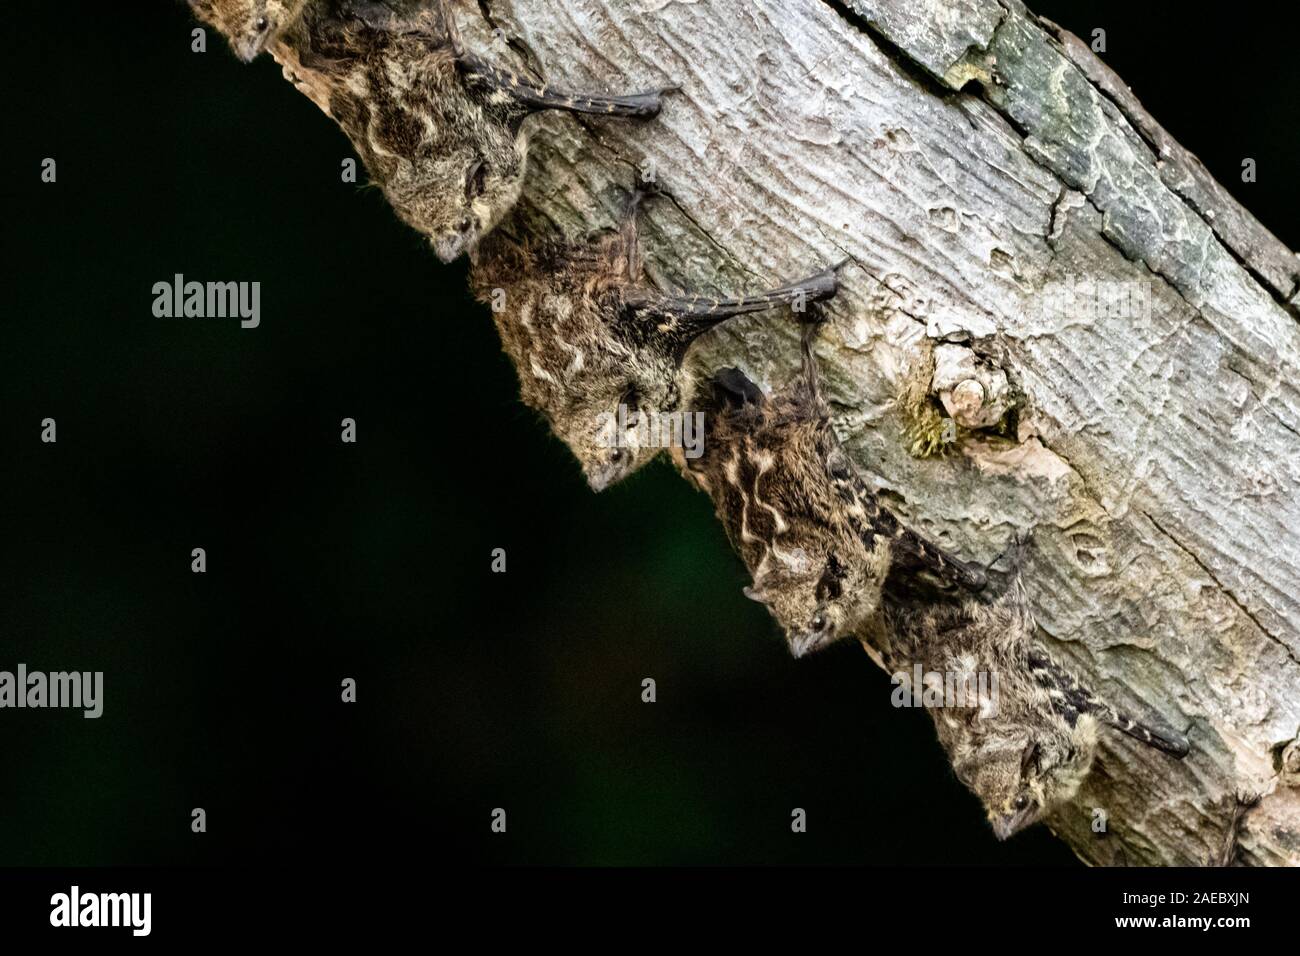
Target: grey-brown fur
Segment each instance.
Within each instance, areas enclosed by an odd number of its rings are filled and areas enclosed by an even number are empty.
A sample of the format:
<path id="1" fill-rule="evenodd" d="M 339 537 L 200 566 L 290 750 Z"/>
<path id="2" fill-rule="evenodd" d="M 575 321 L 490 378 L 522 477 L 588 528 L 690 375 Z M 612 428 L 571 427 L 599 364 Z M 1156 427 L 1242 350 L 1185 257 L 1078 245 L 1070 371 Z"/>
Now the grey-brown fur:
<path id="1" fill-rule="evenodd" d="M 528 115 L 546 109 L 645 118 L 658 114 L 661 98 L 659 91 L 618 97 L 559 92 L 515 72 L 494 67 L 464 48 L 445 0 L 396 14 L 388 5 L 346 0 L 304 3 L 287 0 L 193 0 L 196 14 L 227 33 L 241 57 L 268 47 L 286 67 L 285 74 L 339 124 L 400 218 L 428 237 L 439 259 L 450 262 L 469 250 L 496 225 L 517 200 L 522 188 L 529 146 L 522 122 Z M 239 32 L 239 25 L 264 19 L 258 11 L 271 5 L 285 8 L 272 37 L 258 31 L 255 42 Z"/>
<path id="2" fill-rule="evenodd" d="M 250 62 L 285 31 L 294 26 L 302 14 L 309 0 L 189 0 L 191 8 L 198 18 L 216 29 L 226 37 L 236 55 L 244 62 Z"/>
<path id="3" fill-rule="evenodd" d="M 831 429 L 829 411 L 820 394 L 811 342 L 813 325 L 805 326 L 803 375 L 784 390 L 768 398 L 737 369 L 725 370 L 713 378 L 711 394 L 700 396 L 706 424 L 703 456 L 680 462 L 686 474 L 711 496 L 723 525 L 754 580 L 746 595 L 765 604 L 784 631 L 792 654 L 800 657 L 859 631 L 876 610 L 889 568 L 897 566 L 903 574 L 933 575 L 937 586 L 957 581 L 970 588 L 982 586 L 984 576 L 904 527 L 868 487 Z"/>
<path id="4" fill-rule="evenodd" d="M 938 594 L 917 589 L 913 579 L 893 575 L 886 584 L 878 626 L 867 638 L 889 670 L 910 685 L 918 663 L 923 674 L 949 676 L 978 685 L 977 675 L 984 674 L 986 687 L 996 678 L 995 691 L 972 705 L 929 707 L 939 738 L 957 775 L 981 800 L 997 837 L 1002 840 L 1036 822 L 1075 794 L 1093 764 L 1100 726 L 1111 726 L 1179 758 L 1188 752 L 1188 741 L 1172 731 L 1154 729 L 1131 720 L 1083 686 L 1069 670 L 1052 659 L 1036 635 L 1036 625 L 1018 576 L 988 595 Z"/>
<path id="5" fill-rule="evenodd" d="M 553 241 L 521 245 L 500 231 L 487 239 L 475 254 L 470 281 L 477 297 L 490 304 L 503 295 L 502 309 L 493 311 L 504 349 L 516 366 L 524 402 L 541 413 L 578 459 L 592 489 L 599 491 L 628 476 L 656 455 L 661 447 L 645 445 L 635 427 L 643 417 L 688 412 L 692 383 L 682 363 L 688 346 L 703 332 L 730 317 L 783 303 L 820 300 L 835 294 L 837 283 L 832 269 L 788 286 L 747 298 L 715 299 L 664 294 L 648 287 L 642 269 L 637 228 L 638 193 L 619 231 L 576 243 Z M 628 428 L 615 429 L 620 405 L 627 409 Z"/>

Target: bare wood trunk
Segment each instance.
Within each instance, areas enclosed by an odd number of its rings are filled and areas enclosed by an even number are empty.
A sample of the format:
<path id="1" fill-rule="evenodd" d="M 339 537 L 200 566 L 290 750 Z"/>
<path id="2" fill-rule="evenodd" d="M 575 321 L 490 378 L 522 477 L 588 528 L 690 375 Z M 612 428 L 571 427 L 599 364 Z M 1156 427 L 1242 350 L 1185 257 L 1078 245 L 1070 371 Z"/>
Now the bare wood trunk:
<path id="1" fill-rule="evenodd" d="M 649 124 L 590 122 L 553 114 L 531 120 L 533 154 L 520 219 L 579 233 L 613 222 L 639 169 L 651 169 L 670 197 L 649 205 L 645 232 L 650 267 L 663 284 L 727 293 L 774 283 L 851 256 L 820 350 L 841 436 L 910 523 L 972 560 L 991 560 L 1016 530 L 1033 532 L 1024 581 L 1053 648 L 1118 705 L 1187 733 L 1194 750 L 1182 764 L 1121 737 L 1106 737 L 1096 770 L 1072 806 L 1048 822 L 1088 863 L 1202 864 L 1221 842 L 1234 790 L 1265 794 L 1246 820 L 1241 856 L 1252 865 L 1300 865 L 1300 327 L 1300 261 L 1242 208 L 1149 115 L 1081 41 L 1008 0 L 453 0 L 467 42 L 494 59 L 539 67 L 549 82 L 577 89 L 622 91 L 681 83 L 659 119 Z M 701 342 L 694 359 L 708 368 L 737 363 L 768 389 L 792 377 L 799 362 L 794 324 L 761 316 L 726 324 Z M 916 408 L 929 390 L 962 425 L 947 455 L 912 456 Z M 1128 310 L 1094 314 L 1096 279 L 1132 294 Z M 1108 833 L 1093 833 L 1094 807 L 1107 811 Z"/>

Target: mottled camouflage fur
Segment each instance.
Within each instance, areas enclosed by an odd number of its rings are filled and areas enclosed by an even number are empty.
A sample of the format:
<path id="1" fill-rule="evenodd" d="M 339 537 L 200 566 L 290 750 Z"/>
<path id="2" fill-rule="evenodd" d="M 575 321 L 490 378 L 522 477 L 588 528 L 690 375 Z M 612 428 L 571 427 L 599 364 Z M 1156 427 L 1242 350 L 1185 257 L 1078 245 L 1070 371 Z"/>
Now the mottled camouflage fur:
<path id="1" fill-rule="evenodd" d="M 805 327 L 804 374 L 788 388 L 769 398 L 735 368 L 718 373 L 703 404 L 706 426 L 703 456 L 695 460 L 680 460 L 686 474 L 712 497 L 718 514 L 754 580 L 746 595 L 765 604 L 785 633 L 793 655 L 802 656 L 859 631 L 878 606 L 883 580 L 895 563 L 907 573 L 932 575 L 937 582 L 958 581 L 971 588 L 982 584 L 983 576 L 903 526 L 866 485 L 832 430 L 828 410 L 818 390 L 816 366 L 811 351 L 811 326 Z"/>
<path id="2" fill-rule="evenodd" d="M 1075 795 L 1091 768 L 1096 752 L 1099 726 L 1111 726 L 1179 758 L 1187 753 L 1187 741 L 1171 731 L 1150 729 L 1126 717 L 1087 690 L 1068 669 L 1054 662 L 1036 636 L 1036 626 L 1018 577 L 983 595 L 941 594 L 917 586 L 913 579 L 892 575 L 886 584 L 878 628 L 869 632 L 868 643 L 880 653 L 887 669 L 911 682 L 915 664 L 925 673 L 962 676 L 989 675 L 996 678 L 996 692 L 972 706 L 929 707 L 939 738 L 957 775 L 981 800 L 996 835 L 1002 840 L 1034 823 Z"/>
<path id="3" fill-rule="evenodd" d="M 812 301 L 833 295 L 837 285 L 832 271 L 747 299 L 710 299 L 662 294 L 646 286 L 641 264 L 637 228 L 638 195 L 619 231 L 572 244 L 556 240 L 522 245 L 500 231 L 487 239 L 474 256 L 470 280 L 478 298 L 504 307 L 493 312 L 504 348 L 516 367 L 525 404 L 541 412 L 578 459 L 591 488 L 601 490 L 633 473 L 661 449 L 644 445 L 636 427 L 641 417 L 688 411 L 692 384 L 682 363 L 687 349 L 697 336 L 726 318 L 792 301 Z M 615 425 L 620 405 L 627 409 L 627 427 L 616 434 Z"/>
<path id="4" fill-rule="evenodd" d="M 658 92 L 619 97 L 563 93 L 509 70 L 494 67 L 463 48 L 448 8 L 442 3 L 396 14 L 386 5 L 365 2 L 293 3 L 270 0 L 193 0 L 197 15 L 226 32 L 241 57 L 268 47 L 285 67 L 286 74 L 339 124 L 400 218 L 429 238 L 436 254 L 445 262 L 461 256 L 492 230 L 518 199 L 523 183 L 529 145 L 522 121 L 532 113 L 547 109 L 647 118 L 656 115 L 661 104 Z M 261 7 L 284 7 L 283 19 L 270 37 L 259 34 L 255 47 L 240 30 L 242 24 L 262 22 Z"/>

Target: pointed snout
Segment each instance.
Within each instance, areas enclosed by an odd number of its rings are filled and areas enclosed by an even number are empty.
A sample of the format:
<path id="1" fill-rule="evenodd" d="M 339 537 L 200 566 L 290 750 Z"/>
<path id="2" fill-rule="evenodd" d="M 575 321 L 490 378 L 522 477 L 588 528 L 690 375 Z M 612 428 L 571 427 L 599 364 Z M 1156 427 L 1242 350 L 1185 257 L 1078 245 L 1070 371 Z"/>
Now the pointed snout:
<path id="1" fill-rule="evenodd" d="M 436 256 L 443 264 L 451 264 L 467 251 L 469 244 L 469 234 L 455 234 L 442 237 L 431 241 Z"/>
<path id="2" fill-rule="evenodd" d="M 797 659 L 807 656 L 826 647 L 831 641 L 831 636 L 823 632 L 806 632 L 793 636 L 789 642 L 792 656 Z"/>
<path id="3" fill-rule="evenodd" d="M 585 470 L 585 475 L 591 489 L 598 493 L 606 489 L 626 477 L 631 468 L 633 457 L 632 452 L 625 448 L 615 448 L 610 452 L 608 460 L 597 465 L 588 466 Z"/>
<path id="4" fill-rule="evenodd" d="M 269 33 L 265 32 L 252 39 L 246 39 L 234 44 L 233 46 L 236 57 L 242 62 L 246 64 L 250 63 L 258 57 L 265 49 Z"/>
<path id="5" fill-rule="evenodd" d="M 1035 821 L 1036 817 L 1033 807 L 1017 813 L 1001 815 L 991 819 L 992 828 L 995 836 L 999 841 L 1005 841 L 1019 832 Z"/>

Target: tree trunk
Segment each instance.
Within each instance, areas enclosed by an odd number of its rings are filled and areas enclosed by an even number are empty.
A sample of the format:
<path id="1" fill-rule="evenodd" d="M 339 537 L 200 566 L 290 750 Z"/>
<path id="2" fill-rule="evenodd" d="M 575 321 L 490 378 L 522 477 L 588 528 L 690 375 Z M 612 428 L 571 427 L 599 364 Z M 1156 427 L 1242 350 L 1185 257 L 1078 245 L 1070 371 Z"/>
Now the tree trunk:
<path id="1" fill-rule="evenodd" d="M 1017 530 L 1033 533 L 1023 577 L 1044 635 L 1089 683 L 1123 709 L 1187 733 L 1193 752 L 1180 763 L 1120 735 L 1105 735 L 1097 767 L 1072 806 L 1052 816 L 1050 826 L 1089 864 L 1202 864 L 1222 841 L 1235 790 L 1265 795 L 1244 822 L 1242 861 L 1262 865 L 1300 864 L 1300 332 L 1300 261 L 1231 198 L 1139 105 L 1124 85 L 1078 38 L 1007 0 L 452 0 L 468 45 L 494 60 L 530 65 L 559 87 L 623 92 L 680 83 L 656 122 L 583 121 L 552 113 L 531 120 L 531 167 L 519 215 L 525 228 L 546 222 L 575 235 L 614 222 L 639 171 L 651 171 L 668 195 L 647 205 L 644 233 L 650 268 L 662 284 L 727 294 L 784 281 L 849 256 L 819 349 L 840 435 L 906 521 L 970 560 L 990 561 Z M 797 374 L 797 327 L 768 314 L 726 324 L 700 342 L 692 357 L 706 369 L 736 363 L 767 389 Z M 1094 807 L 1106 810 L 1107 833 L 1093 833 Z"/>

